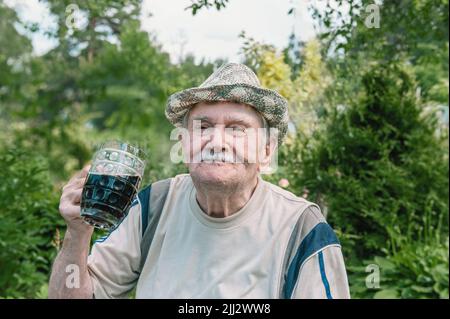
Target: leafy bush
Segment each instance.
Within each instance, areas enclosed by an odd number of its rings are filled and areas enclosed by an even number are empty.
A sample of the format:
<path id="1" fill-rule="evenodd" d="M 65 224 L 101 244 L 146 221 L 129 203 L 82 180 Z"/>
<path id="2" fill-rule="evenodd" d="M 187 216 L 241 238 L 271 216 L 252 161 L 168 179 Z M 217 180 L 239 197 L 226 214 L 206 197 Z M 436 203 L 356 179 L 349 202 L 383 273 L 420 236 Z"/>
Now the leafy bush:
<path id="1" fill-rule="evenodd" d="M 43 158 L 17 148 L 12 147 L 3 149 L 0 153 L 0 241 L 0 297 L 29 298 L 35 297 L 37 292 L 41 291 L 48 279 L 52 262 L 56 254 L 54 239 L 58 228 L 64 225 L 57 210 L 59 197 L 58 192 L 53 189 L 48 172 L 48 164 Z"/>
<path id="2" fill-rule="evenodd" d="M 376 257 L 365 262 L 366 265 L 377 265 L 379 269 L 380 280 L 378 289 L 372 289 L 366 286 L 366 282 L 368 274 L 366 267 L 358 266 L 349 267 L 351 290 L 354 298 L 449 298 L 449 243 L 448 236 L 446 241 L 443 245 L 439 242 L 433 244 L 413 243 L 403 248 L 394 255 L 386 257 Z"/>

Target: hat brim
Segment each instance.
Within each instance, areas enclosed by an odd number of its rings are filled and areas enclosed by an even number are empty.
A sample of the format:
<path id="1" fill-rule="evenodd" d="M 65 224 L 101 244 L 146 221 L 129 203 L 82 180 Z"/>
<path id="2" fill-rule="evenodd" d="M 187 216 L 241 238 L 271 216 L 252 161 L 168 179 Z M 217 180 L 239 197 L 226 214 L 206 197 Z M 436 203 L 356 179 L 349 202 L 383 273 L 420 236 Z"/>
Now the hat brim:
<path id="1" fill-rule="evenodd" d="M 185 115 L 192 106 L 201 102 L 209 102 L 228 101 L 238 103 L 247 104 L 253 107 L 265 117 L 270 127 L 278 129 L 278 142 L 281 143 L 287 131 L 288 119 L 288 107 L 287 100 L 276 91 L 262 88 L 246 84 L 230 84 L 228 85 L 220 85 L 187 89 L 171 95 L 168 100 L 166 110 L 166 116 L 171 123 L 177 126 L 181 124 Z"/>

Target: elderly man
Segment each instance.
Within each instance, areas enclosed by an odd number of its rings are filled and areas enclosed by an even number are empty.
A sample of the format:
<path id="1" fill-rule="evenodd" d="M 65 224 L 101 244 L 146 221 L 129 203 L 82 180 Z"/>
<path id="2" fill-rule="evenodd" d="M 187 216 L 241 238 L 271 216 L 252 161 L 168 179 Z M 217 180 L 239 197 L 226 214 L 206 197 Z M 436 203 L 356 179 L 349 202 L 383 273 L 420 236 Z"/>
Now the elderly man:
<path id="1" fill-rule="evenodd" d="M 318 206 L 261 179 L 260 173 L 269 166 L 277 144 L 281 142 L 287 130 L 287 101 L 274 91 L 261 88 L 256 75 L 246 66 L 239 64 L 227 64 L 218 69 L 201 86 L 174 94 L 168 100 L 166 114 L 170 122 L 187 130 L 181 140 L 189 172 L 164 181 L 160 181 L 143 189 L 123 222 L 105 238 L 95 243 L 89 256 L 89 245 L 93 229 L 81 221 L 79 204 L 86 170 L 74 177 L 65 187 L 61 198 L 60 211 L 68 226 L 62 250 L 55 261 L 50 282 L 49 296 L 56 298 L 123 298 L 136 286 L 136 298 L 349 298 L 349 292 L 345 267 L 338 239 L 322 215 Z M 66 267 L 72 264 L 79 265 L 80 286 L 75 288 L 66 286 Z M 272 128 L 279 133 L 277 137 L 251 133 L 261 128 L 265 130 Z"/>

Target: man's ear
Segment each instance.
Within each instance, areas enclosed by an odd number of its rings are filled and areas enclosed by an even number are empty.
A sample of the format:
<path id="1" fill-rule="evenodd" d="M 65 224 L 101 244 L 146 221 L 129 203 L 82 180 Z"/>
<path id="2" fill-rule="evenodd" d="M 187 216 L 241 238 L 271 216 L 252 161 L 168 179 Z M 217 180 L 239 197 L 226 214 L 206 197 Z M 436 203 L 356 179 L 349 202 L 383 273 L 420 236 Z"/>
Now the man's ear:
<path id="1" fill-rule="evenodd" d="M 263 173 L 268 173 L 272 172 L 272 161 L 274 158 L 275 152 L 277 151 L 278 143 L 277 137 L 270 135 L 269 139 L 265 145 L 260 161 L 260 172 Z"/>
<path id="2" fill-rule="evenodd" d="M 181 154 L 183 159 L 182 161 L 187 167 L 190 161 L 189 158 L 190 140 L 190 136 L 189 132 L 185 127 L 181 126 L 178 126 L 172 131 L 171 136 L 171 140 L 177 140 L 176 144 L 173 146 L 177 148 L 176 152 L 178 152 L 181 148 Z"/>

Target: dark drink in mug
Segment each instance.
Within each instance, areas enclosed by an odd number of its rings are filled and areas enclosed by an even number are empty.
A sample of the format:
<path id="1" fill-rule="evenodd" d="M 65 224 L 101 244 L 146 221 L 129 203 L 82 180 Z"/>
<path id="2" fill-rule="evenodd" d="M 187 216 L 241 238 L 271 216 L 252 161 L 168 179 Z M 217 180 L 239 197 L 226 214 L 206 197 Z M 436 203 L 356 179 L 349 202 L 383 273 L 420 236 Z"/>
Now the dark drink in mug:
<path id="1" fill-rule="evenodd" d="M 81 206 L 81 215 L 85 222 L 97 228 L 111 230 L 118 226 L 128 213 L 132 202 L 136 197 L 141 180 L 145 164 L 142 159 L 143 153 L 138 149 L 128 144 L 120 142 L 108 142 L 103 144 L 100 150 L 95 154 L 92 166 L 86 178 L 82 193 Z"/>

